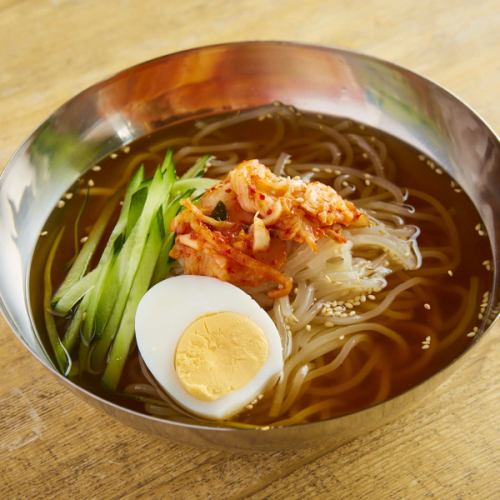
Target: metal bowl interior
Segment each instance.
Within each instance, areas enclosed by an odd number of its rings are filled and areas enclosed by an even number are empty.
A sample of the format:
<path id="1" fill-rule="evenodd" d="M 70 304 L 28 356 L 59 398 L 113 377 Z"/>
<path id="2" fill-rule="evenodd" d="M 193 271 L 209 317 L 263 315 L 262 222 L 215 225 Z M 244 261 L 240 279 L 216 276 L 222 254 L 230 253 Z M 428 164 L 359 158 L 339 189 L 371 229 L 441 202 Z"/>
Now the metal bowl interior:
<path id="1" fill-rule="evenodd" d="M 500 148 L 498 138 L 478 116 L 458 99 L 437 85 L 412 72 L 381 60 L 339 49 L 278 42 L 248 42 L 199 48 L 169 55 L 135 66 L 89 88 L 66 103 L 44 122 L 15 153 L 0 178 L 0 306 L 13 331 L 37 359 L 82 398 L 131 426 L 164 437 L 194 445 L 209 446 L 233 450 L 272 450 L 322 445 L 333 447 L 381 425 L 410 407 L 459 367 L 464 355 L 420 385 L 393 399 L 354 414 L 318 423 L 259 431 L 181 424 L 136 413 L 99 398 L 72 383 L 58 374 L 38 338 L 31 316 L 27 288 L 32 254 L 41 228 L 60 197 L 78 177 L 110 152 L 185 115 L 195 116 L 259 106 L 278 101 L 309 111 L 351 118 L 390 133 L 417 148 L 442 166 L 461 184 L 480 212 L 489 236 L 494 256 L 494 288 L 491 293 L 492 303 L 498 304 L 498 268 L 500 253 L 500 219 L 494 216 L 500 212 Z M 477 344 L 494 317 L 491 310 Z"/>

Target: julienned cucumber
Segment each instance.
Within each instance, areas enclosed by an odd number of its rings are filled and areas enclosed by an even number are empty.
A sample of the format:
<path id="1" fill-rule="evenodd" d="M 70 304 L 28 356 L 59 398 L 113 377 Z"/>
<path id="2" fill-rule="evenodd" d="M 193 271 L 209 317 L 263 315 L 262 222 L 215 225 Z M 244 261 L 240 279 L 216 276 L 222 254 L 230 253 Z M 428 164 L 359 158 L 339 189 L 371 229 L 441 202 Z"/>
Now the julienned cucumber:
<path id="1" fill-rule="evenodd" d="M 187 197 L 196 198 L 215 183 L 212 179 L 203 178 L 209 157 L 200 158 L 181 178 L 177 180 L 172 151 L 168 151 L 163 162 L 156 170 L 151 179 L 144 179 L 144 167 L 140 167 L 130 181 L 124 196 L 120 213 L 95 268 L 89 271 L 89 265 L 102 239 L 118 201 L 119 193 L 110 200 L 96 222 L 62 284 L 52 298 L 49 279 L 52 260 L 60 240 L 60 236 L 55 242 L 47 264 L 46 283 L 46 323 L 59 370 L 66 375 L 75 376 L 87 370 L 93 373 L 101 373 L 103 386 L 113 390 L 117 387 L 131 347 L 134 341 L 134 318 L 139 301 L 151 285 L 168 277 L 171 262 L 168 256 L 176 236 L 169 231 L 170 223 L 181 208 L 181 200 Z M 59 314 L 71 314 L 72 318 L 61 342 L 50 310 L 51 306 Z M 70 372 L 72 351 L 75 362 Z M 74 350 L 79 348 L 78 357 Z"/>

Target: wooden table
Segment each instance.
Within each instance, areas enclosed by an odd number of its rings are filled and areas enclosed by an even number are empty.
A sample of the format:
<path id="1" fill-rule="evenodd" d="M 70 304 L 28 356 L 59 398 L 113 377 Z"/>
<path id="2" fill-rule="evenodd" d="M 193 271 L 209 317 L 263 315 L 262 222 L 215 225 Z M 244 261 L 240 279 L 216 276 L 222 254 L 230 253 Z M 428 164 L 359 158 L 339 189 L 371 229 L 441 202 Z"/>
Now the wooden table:
<path id="1" fill-rule="evenodd" d="M 0 318 L 0 497 L 117 497 L 221 498 L 246 496 L 282 498 L 500 498 L 500 342 L 500 327 L 491 333 L 490 340 L 470 356 L 466 367 L 415 411 L 389 425 L 324 455 L 310 451 L 241 456 L 233 456 L 217 451 L 199 450 L 161 441 L 129 429 L 84 404 L 52 378 L 15 339 Z M 40 1 L 0 0 L 0 167 L 4 164 L 28 133 L 66 99 L 91 84 L 135 63 L 163 54 L 194 46 L 243 39 L 288 39 L 343 46 L 385 58 L 410 67 L 437 81 L 470 103 L 495 129 L 500 129 L 500 110 L 498 106 L 500 39 L 500 11 L 496 0 L 399 1 L 243 0 Z"/>

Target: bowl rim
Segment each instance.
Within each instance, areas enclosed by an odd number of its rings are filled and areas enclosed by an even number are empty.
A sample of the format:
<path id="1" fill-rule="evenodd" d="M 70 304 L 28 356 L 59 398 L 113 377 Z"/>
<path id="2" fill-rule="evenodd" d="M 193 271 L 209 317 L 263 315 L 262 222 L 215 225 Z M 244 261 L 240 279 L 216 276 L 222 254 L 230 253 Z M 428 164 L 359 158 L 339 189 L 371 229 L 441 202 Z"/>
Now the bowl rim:
<path id="1" fill-rule="evenodd" d="M 485 119 L 460 97 L 429 78 L 405 66 L 365 53 L 332 45 L 308 43 L 285 40 L 245 40 L 241 41 L 219 43 L 193 47 L 155 57 L 120 70 L 87 87 L 62 103 L 31 131 L 27 137 L 12 153 L 0 174 L 0 189 L 4 183 L 6 176 L 14 169 L 16 157 L 45 124 L 49 120 L 69 104 L 127 74 L 158 63 L 170 57 L 213 49 L 238 46 L 286 46 L 290 48 L 304 48 L 347 55 L 374 62 L 404 72 L 423 81 L 456 101 L 477 118 L 499 143 L 499 137 Z M 82 392 L 88 397 L 97 401 L 103 406 L 162 425 L 166 424 L 178 427 L 203 431 L 230 432 L 245 432 L 249 433 L 262 432 L 260 427 L 245 428 L 225 426 L 221 425 L 211 425 L 193 422 L 193 423 L 182 422 L 154 416 L 131 409 L 104 398 L 67 378 L 37 355 L 20 335 L 1 294 L 0 295 L 0 310 L 12 333 L 39 363 L 65 384 L 69 385 L 73 392 Z M 281 432 L 291 429 L 321 427 L 330 422 L 336 422 L 367 413 L 380 406 L 399 399 L 448 370 L 459 361 L 480 342 L 484 343 L 483 339 L 492 329 L 500 324 L 500 314 L 497 314 L 468 347 L 447 364 L 428 377 L 403 392 L 383 401 L 356 411 L 325 420 L 280 426 L 269 425 L 265 432 Z M 499 270 L 496 261 L 493 261 L 492 296 L 496 294 Z M 29 289 L 29 273 L 27 273 L 25 287 Z M 36 329 L 29 312 L 31 326 L 37 334 Z M 29 311 L 29 298 L 23 297 Z M 494 303 L 490 302 L 487 312 L 491 311 Z M 488 238 L 491 248 L 492 240 L 488 231 Z"/>

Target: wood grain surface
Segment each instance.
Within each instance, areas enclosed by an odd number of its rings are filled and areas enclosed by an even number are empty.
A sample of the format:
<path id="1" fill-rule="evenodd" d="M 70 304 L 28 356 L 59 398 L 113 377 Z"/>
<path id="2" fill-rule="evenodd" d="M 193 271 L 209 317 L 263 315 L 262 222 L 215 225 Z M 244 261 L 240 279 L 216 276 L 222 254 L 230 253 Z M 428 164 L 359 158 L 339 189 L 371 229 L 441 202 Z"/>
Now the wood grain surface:
<path id="1" fill-rule="evenodd" d="M 0 320 L 0 498 L 37 497 L 76 498 L 238 498 L 249 496 L 256 498 L 440 498 L 483 499 L 500 497 L 500 328 L 495 329 L 481 347 L 472 352 L 464 369 L 429 397 L 418 409 L 389 425 L 326 454 L 314 450 L 238 456 L 215 451 L 199 450 L 158 440 L 128 428 L 89 407 L 59 384 L 15 339 L 4 321 Z M 442 1 L 380 0 L 332 1 L 310 0 L 169 0 L 110 0 L 78 1 L 0 0 L 0 169 L 31 130 L 65 100 L 91 84 L 139 61 L 193 46 L 243 39 L 287 39 L 342 46 L 369 53 L 415 69 L 453 91 L 476 109 L 497 131 L 500 127 L 498 92 L 500 85 L 500 12 L 498 0 L 450 0 Z"/>

